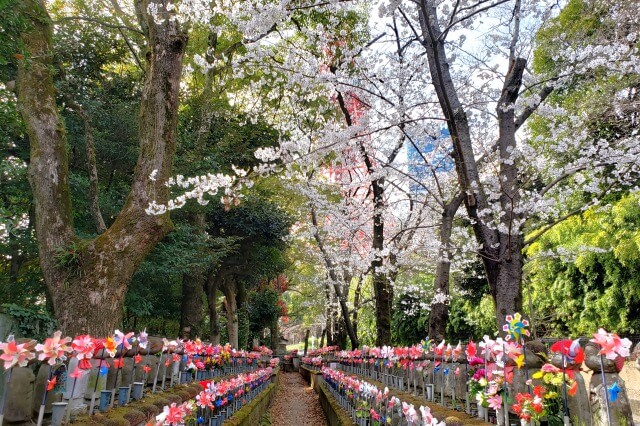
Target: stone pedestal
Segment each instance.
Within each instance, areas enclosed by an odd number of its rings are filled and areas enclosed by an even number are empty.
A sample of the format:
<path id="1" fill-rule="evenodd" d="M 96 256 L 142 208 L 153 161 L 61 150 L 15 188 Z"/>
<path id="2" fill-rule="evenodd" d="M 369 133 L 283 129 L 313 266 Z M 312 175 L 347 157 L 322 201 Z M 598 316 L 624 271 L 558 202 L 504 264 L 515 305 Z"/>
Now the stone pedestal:
<path id="1" fill-rule="evenodd" d="M 69 362 L 68 369 L 69 367 L 65 390 L 63 394 L 64 399 L 68 402 L 68 409 L 72 412 L 76 412 L 85 411 L 87 407 L 84 403 L 84 398 L 88 385 L 90 377 L 90 370 L 86 370 L 82 371 L 82 375 L 80 377 L 76 378 L 71 377 L 71 374 L 75 372 L 78 367 L 78 361 L 76 358 L 72 358 Z"/>
<path id="2" fill-rule="evenodd" d="M 35 375 L 31 369 L 27 367 L 13 367 L 11 374 L 11 379 L 8 385 L 4 413 L 4 422 L 19 425 L 30 424 L 33 412 L 34 402 L 34 393 Z M 6 381 L 6 376 L 1 379 Z"/>
<path id="3" fill-rule="evenodd" d="M 624 364 L 624 359 L 620 357 L 615 360 L 604 359 L 599 356 L 600 346 L 594 343 L 588 342 L 585 348 L 585 364 L 594 372 L 590 382 L 589 397 L 591 406 L 592 424 L 595 426 L 604 425 L 617 426 L 625 426 L 634 424 L 630 405 L 624 382 L 618 374 Z M 609 414 L 611 422 L 608 421 L 607 408 L 607 389 L 615 384 L 617 384 L 618 392 L 614 402 L 609 397 Z M 604 385 L 603 382 L 602 366 L 604 366 Z"/>
<path id="4" fill-rule="evenodd" d="M 49 374 L 52 368 L 56 369 L 56 366 L 52 367 L 49 364 L 43 363 L 39 368 L 35 381 L 35 385 L 33 407 L 34 416 L 37 416 L 40 410 L 44 394 L 49 378 Z M 52 403 L 62 401 L 62 393 L 52 391 L 47 392 L 45 403 L 45 414 L 51 414 L 52 407 Z"/>

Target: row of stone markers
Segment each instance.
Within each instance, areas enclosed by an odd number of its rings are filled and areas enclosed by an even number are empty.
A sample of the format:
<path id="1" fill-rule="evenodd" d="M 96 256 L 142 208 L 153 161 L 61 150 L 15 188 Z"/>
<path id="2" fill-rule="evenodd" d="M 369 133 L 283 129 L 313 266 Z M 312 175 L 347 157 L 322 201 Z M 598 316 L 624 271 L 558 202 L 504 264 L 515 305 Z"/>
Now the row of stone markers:
<path id="1" fill-rule="evenodd" d="M 147 336 L 145 332 L 125 334 L 117 330 L 114 335 L 106 338 L 93 338 L 87 335 L 63 338 L 60 332 L 40 343 L 27 339 L 14 339 L 12 335 L 0 345 L 2 368 L 0 380 L 0 423 L 23 424 L 33 422 L 41 426 L 45 419 L 55 426 L 72 419 L 75 415 L 87 412 L 92 415 L 96 410 L 106 411 L 115 406 L 123 406 L 133 399 L 141 399 L 145 391 L 154 393 L 178 384 L 249 372 L 268 365 L 271 361 L 271 350 L 262 347 L 250 352 L 233 350 L 229 345 L 223 346 L 206 344 L 197 339 L 186 341 Z"/>
<path id="2" fill-rule="evenodd" d="M 321 359 L 323 365 L 335 371 L 340 370 L 406 392 L 410 392 L 426 401 L 436 403 L 502 425 L 509 425 L 516 422 L 533 423 L 544 421 L 578 425 L 633 425 L 632 414 L 624 383 L 619 374 L 629 353 L 630 342 L 602 329 L 585 345 L 576 340 L 560 340 L 548 349 L 544 344 L 534 341 L 525 342 L 522 337 L 526 329 L 508 335 L 509 339 L 492 339 L 487 336 L 478 344 L 471 342 L 454 346 L 443 341 L 437 345 L 427 340 L 411 347 L 396 348 L 388 347 L 326 352 L 320 355 L 312 353 L 301 361 L 311 368 L 318 368 Z M 588 389 L 582 371 L 592 375 Z"/>
<path id="3" fill-rule="evenodd" d="M 194 400 L 186 401 L 181 404 L 173 403 L 164 407 L 162 412 L 157 416 L 155 422 L 149 422 L 146 426 L 180 425 L 191 424 L 195 425 L 222 426 L 223 422 L 232 416 L 245 405 L 249 403 L 264 390 L 272 381 L 274 376 L 273 367 L 268 367 L 254 372 L 242 373 L 235 377 L 225 380 L 216 381 L 212 378 L 199 382 L 203 389 Z"/>
<path id="4" fill-rule="evenodd" d="M 324 366 L 322 373 L 325 386 L 342 407 L 352 418 L 358 426 L 370 426 L 375 424 L 429 426 L 445 426 L 445 422 L 437 420 L 428 406 L 424 405 L 416 409 L 414 405 L 389 394 L 389 388 L 382 390 L 373 384 L 361 379 Z"/>

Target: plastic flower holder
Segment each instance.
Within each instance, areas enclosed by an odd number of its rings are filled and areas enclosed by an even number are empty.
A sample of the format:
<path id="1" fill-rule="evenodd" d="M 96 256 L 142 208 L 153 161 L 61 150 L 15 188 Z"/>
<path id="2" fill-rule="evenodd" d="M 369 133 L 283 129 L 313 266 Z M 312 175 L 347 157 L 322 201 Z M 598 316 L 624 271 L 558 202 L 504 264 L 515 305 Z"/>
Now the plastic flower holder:
<path id="1" fill-rule="evenodd" d="M 128 396 L 129 388 L 126 386 L 124 386 L 119 388 L 118 399 L 118 405 L 121 407 L 126 405 L 128 400 Z"/>
<path id="2" fill-rule="evenodd" d="M 102 390 L 100 394 L 100 396 L 99 411 L 104 412 L 108 410 L 110 404 L 110 400 L 112 395 L 112 391 L 110 390 Z"/>

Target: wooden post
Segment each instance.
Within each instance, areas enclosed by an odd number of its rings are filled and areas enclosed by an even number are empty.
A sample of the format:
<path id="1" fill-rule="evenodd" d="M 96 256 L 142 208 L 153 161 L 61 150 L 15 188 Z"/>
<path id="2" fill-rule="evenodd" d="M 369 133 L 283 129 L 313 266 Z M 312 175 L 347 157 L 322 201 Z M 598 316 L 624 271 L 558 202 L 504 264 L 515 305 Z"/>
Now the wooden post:
<path id="1" fill-rule="evenodd" d="M 310 333 L 310 330 L 308 329 L 307 328 L 306 332 L 304 344 L 304 352 L 303 356 L 305 356 L 306 358 L 308 347 L 308 341 Z"/>

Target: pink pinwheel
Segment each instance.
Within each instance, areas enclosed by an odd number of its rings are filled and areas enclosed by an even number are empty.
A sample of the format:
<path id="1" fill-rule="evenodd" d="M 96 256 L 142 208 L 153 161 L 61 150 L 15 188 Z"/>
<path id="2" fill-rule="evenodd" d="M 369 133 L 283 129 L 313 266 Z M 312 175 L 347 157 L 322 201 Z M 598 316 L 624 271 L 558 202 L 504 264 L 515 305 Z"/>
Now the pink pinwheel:
<path id="1" fill-rule="evenodd" d="M 505 352 L 508 358 L 514 361 L 516 361 L 519 356 L 523 354 L 522 346 L 518 343 L 514 341 L 507 341 L 509 342 L 505 342 L 504 348 Z"/>
<path id="2" fill-rule="evenodd" d="M 3 352 L 0 358 L 4 363 L 5 371 L 16 365 L 24 368 L 28 363 L 28 361 L 34 358 L 35 354 L 30 351 L 27 343 L 19 344 L 16 343 L 13 335 L 9 335 L 6 343 L 0 343 L 0 350 Z"/>
<path id="3" fill-rule="evenodd" d="M 148 334 L 146 333 L 146 329 L 139 333 L 137 337 L 138 345 L 141 349 L 146 349 L 148 345 Z"/>
<path id="4" fill-rule="evenodd" d="M 616 333 L 608 333 L 603 328 L 599 328 L 598 333 L 593 334 L 594 338 L 589 341 L 599 344 L 601 346 L 600 355 L 605 355 L 606 359 L 615 360 L 618 356 L 623 357 L 628 357 L 630 354 L 631 341 L 627 338 L 621 339 Z"/>
<path id="5" fill-rule="evenodd" d="M 483 337 L 483 342 L 480 342 L 479 345 L 482 349 L 482 353 L 485 358 L 485 359 L 489 359 L 491 354 L 492 354 L 492 349 L 495 345 L 497 343 L 493 340 L 487 335 L 486 335 L 484 336 Z"/>
<path id="6" fill-rule="evenodd" d="M 444 352 L 445 348 L 445 342 L 443 339 L 440 344 L 437 345 L 434 349 L 434 351 L 435 355 L 440 356 L 442 356 Z"/>
<path id="7" fill-rule="evenodd" d="M 63 361 L 66 360 L 66 353 L 70 353 L 73 349 L 67 344 L 73 340 L 69 337 L 61 338 L 62 331 L 56 331 L 53 337 L 46 339 L 44 344 L 40 344 L 36 345 L 36 351 L 40 352 L 38 359 L 41 361 L 47 360 L 47 364 L 54 365 L 59 361 Z"/>
<path id="8" fill-rule="evenodd" d="M 470 359 L 476 356 L 477 356 L 477 348 L 475 343 L 471 340 L 470 340 L 467 345 L 465 351 L 465 353 L 467 357 L 467 359 Z"/>
<path id="9" fill-rule="evenodd" d="M 423 350 L 422 346 L 418 345 L 415 345 L 409 348 L 409 356 L 414 359 L 416 359 L 420 357 L 423 352 Z"/>
<path id="10" fill-rule="evenodd" d="M 122 347 L 127 350 L 132 348 L 132 346 L 130 340 L 134 335 L 134 332 L 127 333 L 126 335 L 119 330 L 115 330 L 114 340 L 117 347 L 123 346 Z"/>
<path id="11" fill-rule="evenodd" d="M 434 419 L 433 415 L 431 413 L 430 407 L 425 406 L 421 406 L 419 409 L 422 417 L 423 423 L 423 424 L 428 425 L 432 423 Z"/>
<path id="12" fill-rule="evenodd" d="M 459 358 L 462 353 L 462 349 L 461 342 L 459 342 L 456 347 L 452 350 L 453 360 L 457 360 Z"/>
<path id="13" fill-rule="evenodd" d="M 199 407 L 207 407 L 211 405 L 211 395 L 205 391 L 201 391 L 196 397 L 196 405 Z"/>
<path id="14" fill-rule="evenodd" d="M 163 412 L 156 418 L 164 424 L 170 424 L 177 425 L 182 423 L 186 413 L 183 406 L 173 403 L 170 405 L 164 407 Z"/>
<path id="15" fill-rule="evenodd" d="M 76 337 L 72 342 L 71 347 L 76 353 L 76 357 L 79 361 L 78 368 L 86 370 L 91 368 L 91 364 L 89 360 L 93 357 L 95 346 L 94 340 L 88 335 L 81 335 Z"/>
<path id="16" fill-rule="evenodd" d="M 410 425 L 417 425 L 419 420 L 418 415 L 413 405 L 403 402 L 402 405 L 402 411 L 407 421 Z"/>
<path id="17" fill-rule="evenodd" d="M 77 379 L 81 378 L 84 374 L 84 370 L 80 369 L 81 368 L 77 368 L 72 371 L 74 372 L 69 373 L 68 376 L 72 378 Z"/>

